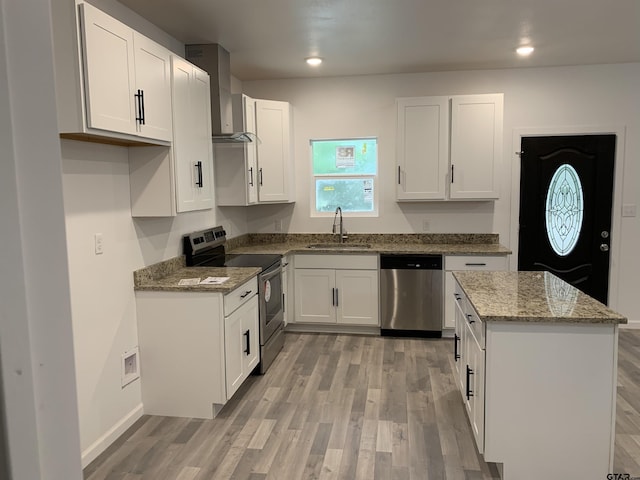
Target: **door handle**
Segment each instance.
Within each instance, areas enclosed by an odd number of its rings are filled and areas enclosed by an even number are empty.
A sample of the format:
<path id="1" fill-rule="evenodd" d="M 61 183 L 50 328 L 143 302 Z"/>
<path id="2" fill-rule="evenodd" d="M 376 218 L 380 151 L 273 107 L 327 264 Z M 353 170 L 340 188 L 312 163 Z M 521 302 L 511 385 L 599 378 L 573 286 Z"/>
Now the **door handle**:
<path id="1" fill-rule="evenodd" d="M 473 392 L 470 387 L 470 376 L 474 374 L 473 370 L 467 365 L 466 368 L 466 396 L 467 400 L 470 400 L 470 397 L 474 397 Z"/>
<path id="2" fill-rule="evenodd" d="M 609 250 L 609 245 L 604 243 L 599 246 L 601 247 L 599 247 L 602 252 L 608 252 Z"/>
<path id="3" fill-rule="evenodd" d="M 336 301 L 335 299 L 335 305 L 336 307 L 339 306 L 339 290 L 337 287 L 335 290 Z"/>
<path id="4" fill-rule="evenodd" d="M 335 290 L 337 289 L 333 288 L 332 289 L 332 306 L 335 306 Z"/>
<path id="5" fill-rule="evenodd" d="M 240 295 L 240 298 L 244 298 L 248 296 L 251 292 L 252 294 L 252 290 L 247 290 L 249 291 L 245 291 L 245 293 Z"/>
<path id="6" fill-rule="evenodd" d="M 259 168 L 259 185 L 262 186 L 263 184 L 263 169 L 261 168 Z"/>
<path id="7" fill-rule="evenodd" d="M 401 182 L 401 166 L 398 166 L 398 183 L 400 186 Z"/>
<path id="8" fill-rule="evenodd" d="M 460 341 L 460 337 L 455 333 L 454 334 L 454 360 L 457 362 L 460 357 L 459 353 L 458 352 L 458 342 Z"/>
<path id="9" fill-rule="evenodd" d="M 251 186 L 255 185 L 254 184 L 253 175 L 253 167 L 250 167 L 249 172 L 250 177 L 249 184 Z"/>

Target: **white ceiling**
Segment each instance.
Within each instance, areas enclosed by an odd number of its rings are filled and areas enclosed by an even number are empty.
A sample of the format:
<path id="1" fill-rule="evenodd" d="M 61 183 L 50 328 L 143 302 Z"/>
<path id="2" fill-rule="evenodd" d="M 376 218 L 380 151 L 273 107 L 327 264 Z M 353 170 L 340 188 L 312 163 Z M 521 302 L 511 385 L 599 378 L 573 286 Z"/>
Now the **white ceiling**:
<path id="1" fill-rule="evenodd" d="M 219 43 L 230 51 L 232 74 L 241 80 L 475 69 L 633 62 L 640 62 L 640 0 L 254 0 L 119 0 L 124 4 L 184 43 Z M 517 46 L 530 42 L 537 50 L 528 58 L 518 58 L 514 51 Z M 324 57 L 324 64 L 312 69 L 304 63 L 304 58 L 313 55 Z"/>

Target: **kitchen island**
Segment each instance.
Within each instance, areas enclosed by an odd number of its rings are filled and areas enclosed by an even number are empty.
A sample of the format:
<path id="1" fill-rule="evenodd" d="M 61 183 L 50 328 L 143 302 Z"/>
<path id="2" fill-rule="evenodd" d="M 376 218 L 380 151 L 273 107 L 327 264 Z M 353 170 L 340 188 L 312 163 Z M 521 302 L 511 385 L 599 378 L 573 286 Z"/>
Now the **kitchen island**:
<path id="1" fill-rule="evenodd" d="M 625 318 L 548 272 L 455 272 L 456 325 L 454 347 L 456 379 L 465 404 L 478 449 L 486 461 L 501 464 L 504 479 L 606 478 L 612 472 L 616 397 L 618 325 L 627 322 Z"/>

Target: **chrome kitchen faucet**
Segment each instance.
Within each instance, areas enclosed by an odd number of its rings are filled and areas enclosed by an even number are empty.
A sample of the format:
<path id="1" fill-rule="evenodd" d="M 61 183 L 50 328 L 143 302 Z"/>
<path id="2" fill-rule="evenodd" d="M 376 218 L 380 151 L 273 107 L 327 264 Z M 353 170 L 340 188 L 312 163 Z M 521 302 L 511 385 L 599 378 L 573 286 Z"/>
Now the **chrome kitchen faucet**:
<path id="1" fill-rule="evenodd" d="M 339 242 L 342 243 L 348 238 L 347 233 L 343 226 L 342 208 L 339 205 L 336 209 L 333 222 L 332 231 L 333 234 L 336 234 L 336 222 L 339 213 Z"/>

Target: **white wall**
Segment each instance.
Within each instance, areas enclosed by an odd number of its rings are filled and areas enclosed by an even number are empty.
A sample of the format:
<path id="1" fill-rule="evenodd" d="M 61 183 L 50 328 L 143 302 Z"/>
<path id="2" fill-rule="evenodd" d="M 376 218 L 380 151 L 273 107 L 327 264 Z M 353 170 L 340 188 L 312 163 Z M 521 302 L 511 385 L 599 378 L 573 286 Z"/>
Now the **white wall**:
<path id="1" fill-rule="evenodd" d="M 640 106 L 640 64 L 453 72 L 244 82 L 244 92 L 253 97 L 288 101 L 292 103 L 295 135 L 296 202 L 294 206 L 256 206 L 247 210 L 250 231 L 273 232 L 275 220 L 280 220 L 291 232 L 330 232 L 331 219 L 310 217 L 310 168 L 309 139 L 357 136 L 377 136 L 379 141 L 380 202 L 378 218 L 345 218 L 346 228 L 352 232 L 422 232 L 423 220 L 427 220 L 431 232 L 477 232 L 498 233 L 503 244 L 514 250 L 511 266 L 515 269 L 517 264 L 517 214 L 519 198 L 519 157 L 513 153 L 520 149 L 513 139 L 517 131 L 549 132 L 614 131 L 624 137 L 618 149 L 612 239 L 612 283 L 611 305 L 635 321 L 640 321 L 640 307 L 635 300 L 633 289 L 636 271 L 640 271 L 640 256 L 634 246 L 640 242 L 639 218 L 621 218 L 621 204 L 639 204 Z M 395 203 L 395 98 L 405 96 L 473 94 L 500 92 L 505 93 L 503 163 L 500 179 L 501 197 L 497 202 L 429 203 Z"/>
<path id="2" fill-rule="evenodd" d="M 6 431 L 0 433 L 8 442 L 9 477 L 0 471 L 0 477 L 18 480 L 60 479 L 73 480 L 81 478 L 70 303 L 58 134 L 56 116 L 51 36 L 51 16 L 49 0 L 0 0 L 0 144 L 3 150 L 0 165 L 0 303 L 0 348 L 2 356 L 2 375 Z"/>
<path id="3" fill-rule="evenodd" d="M 245 209 L 230 208 L 181 214 L 174 218 L 131 218 L 130 207 L 128 149 L 124 147 L 62 140 L 61 147 L 65 218 L 67 233 L 76 372 L 82 463 L 84 467 L 142 414 L 141 394 L 139 380 L 121 388 L 121 355 L 137 345 L 137 328 L 132 274 L 134 270 L 182 254 L 182 234 L 221 223 L 233 237 L 247 232 Z M 118 3 L 111 0 L 90 2 L 175 52 L 182 53 L 184 46 Z M 104 240 L 104 254 L 94 254 L 94 236 L 102 232 Z M 68 0 L 64 0 L 64 8 L 68 7 Z"/>

